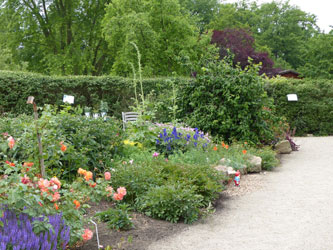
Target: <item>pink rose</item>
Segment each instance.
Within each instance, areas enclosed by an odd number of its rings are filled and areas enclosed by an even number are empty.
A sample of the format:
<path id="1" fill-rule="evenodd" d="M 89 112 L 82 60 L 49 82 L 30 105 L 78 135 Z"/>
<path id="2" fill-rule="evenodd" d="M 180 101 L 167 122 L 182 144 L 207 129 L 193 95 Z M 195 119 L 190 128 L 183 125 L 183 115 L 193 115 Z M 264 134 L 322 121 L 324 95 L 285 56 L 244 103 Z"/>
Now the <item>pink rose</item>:
<path id="1" fill-rule="evenodd" d="M 109 172 L 105 172 L 105 174 L 104 172 L 105 180 L 107 180 L 107 181 L 111 179 L 111 173 Z"/>
<path id="2" fill-rule="evenodd" d="M 126 193 L 126 188 L 124 187 L 119 187 L 117 190 L 118 194 L 123 195 L 121 196 L 125 196 L 127 192 Z"/>
<path id="3" fill-rule="evenodd" d="M 84 241 L 88 241 L 88 240 L 92 239 L 93 236 L 93 232 L 91 230 L 87 229 L 84 230 L 84 235 L 83 233 L 82 237 Z"/>
<path id="4" fill-rule="evenodd" d="M 52 202 L 55 202 L 59 200 L 60 199 L 60 195 L 59 192 L 55 192 L 53 196 L 52 195 L 52 199 L 53 197 Z"/>

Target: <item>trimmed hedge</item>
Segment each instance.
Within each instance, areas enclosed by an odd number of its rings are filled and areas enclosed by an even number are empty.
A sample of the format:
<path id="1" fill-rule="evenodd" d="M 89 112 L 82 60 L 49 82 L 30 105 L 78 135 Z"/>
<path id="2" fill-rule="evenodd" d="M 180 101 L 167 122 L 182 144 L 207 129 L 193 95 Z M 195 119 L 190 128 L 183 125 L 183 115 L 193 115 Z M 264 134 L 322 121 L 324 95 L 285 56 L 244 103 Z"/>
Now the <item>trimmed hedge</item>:
<path id="1" fill-rule="evenodd" d="M 34 96 L 38 106 L 42 106 L 45 104 L 51 104 L 62 105 L 63 94 L 66 94 L 75 96 L 75 105 L 94 107 L 98 107 L 101 100 L 106 101 L 109 106 L 109 114 L 120 117 L 122 111 L 129 111 L 133 101 L 134 93 L 133 80 L 128 78 L 105 76 L 100 77 L 84 76 L 72 76 L 68 77 L 56 76 L 48 76 L 23 72 L 0 71 L 0 114 L 4 112 L 8 112 L 16 114 L 31 113 L 32 109 L 26 102 L 28 96 Z M 152 89 L 158 93 L 166 92 L 173 92 L 168 90 L 170 87 L 170 78 L 158 78 L 154 79 L 144 79 L 143 83 L 145 94 L 149 94 Z M 173 79 L 176 84 L 185 79 L 179 78 Z M 139 88 L 139 83 L 136 84 Z"/>
<path id="2" fill-rule="evenodd" d="M 278 114 L 287 118 L 291 128 L 296 127 L 296 135 L 303 135 L 309 134 L 320 135 L 333 135 L 333 80 L 322 80 L 306 79 L 298 80 L 292 79 L 279 78 L 266 81 L 266 89 L 270 97 L 273 97 Z M 287 94 L 291 94 L 293 93 L 298 95 L 298 102 L 287 102 Z"/>
<path id="3" fill-rule="evenodd" d="M 0 71 L 0 114 L 4 112 L 9 112 L 14 114 L 31 113 L 33 109 L 26 102 L 28 96 L 33 95 L 38 105 L 51 104 L 61 105 L 63 94 L 75 95 L 75 105 L 94 107 L 98 107 L 101 100 L 108 102 L 109 108 L 109 114 L 120 118 L 122 111 L 129 111 L 130 107 L 133 103 L 134 92 L 132 79 L 106 76 L 101 77 L 83 76 L 61 77 L 63 76 L 48 76 L 23 72 Z M 278 114 L 286 117 L 292 128 L 297 127 L 297 135 L 302 135 L 310 133 L 317 135 L 333 135 L 333 80 L 314 80 L 306 79 L 298 80 L 279 78 L 266 81 L 266 90 L 269 96 L 273 97 Z M 144 79 L 143 82 L 145 94 L 155 91 L 155 96 L 158 96 L 159 101 L 164 103 L 160 108 L 162 111 L 168 107 L 168 99 L 172 94 L 172 85 L 170 79 L 174 82 L 176 86 L 190 81 L 190 79 L 182 78 L 156 78 L 154 79 Z M 286 94 L 295 93 L 299 96 L 299 102 L 287 102 Z"/>

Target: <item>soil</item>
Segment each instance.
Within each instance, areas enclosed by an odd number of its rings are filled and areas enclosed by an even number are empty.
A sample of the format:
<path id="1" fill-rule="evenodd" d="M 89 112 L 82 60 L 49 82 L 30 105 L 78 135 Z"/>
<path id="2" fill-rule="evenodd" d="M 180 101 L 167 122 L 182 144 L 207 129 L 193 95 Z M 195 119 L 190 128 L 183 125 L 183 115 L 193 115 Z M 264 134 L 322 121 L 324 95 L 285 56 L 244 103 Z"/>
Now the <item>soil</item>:
<path id="1" fill-rule="evenodd" d="M 128 231 L 122 231 L 112 230 L 107 227 L 106 223 L 94 221 L 98 224 L 98 229 L 100 244 L 104 247 L 111 246 L 112 250 L 146 250 L 152 243 L 179 233 L 187 229 L 191 226 L 198 224 L 205 223 L 205 218 L 191 225 L 180 223 L 172 223 L 160 220 L 153 219 L 142 214 L 136 213 L 132 213 L 132 221 L 134 224 L 135 228 Z M 247 175 L 242 176 L 241 182 L 241 186 L 239 187 L 229 184 L 226 190 L 222 192 L 219 198 L 214 203 L 214 207 L 216 211 L 220 211 L 231 197 L 243 195 L 258 189 L 262 189 L 262 182 L 266 174 L 265 171 L 264 173 Z M 103 201 L 99 205 L 89 204 L 92 206 L 88 211 L 87 216 L 93 216 L 96 212 L 104 211 L 111 207 L 111 203 Z M 96 234 L 95 231 L 93 239 L 87 242 L 80 247 L 76 248 L 76 250 L 86 250 L 97 249 L 97 243 Z M 214 215 L 211 214 L 209 217 Z"/>
<path id="2" fill-rule="evenodd" d="M 127 231 L 122 231 L 112 230 L 108 228 L 106 223 L 95 221 L 97 223 L 100 243 L 104 248 L 110 246 L 112 250 L 143 250 L 148 248 L 151 243 L 174 234 L 182 230 L 189 225 L 182 223 L 177 223 L 175 224 L 160 220 L 153 219 L 142 214 L 136 213 L 132 213 L 131 215 L 134 228 Z M 93 216 L 95 213 L 107 210 L 111 207 L 111 203 L 102 201 L 99 205 L 92 205 L 88 212 L 87 216 Z M 97 243 L 95 230 L 93 239 L 83 244 L 81 247 L 75 248 L 75 250 L 88 250 L 97 249 Z"/>

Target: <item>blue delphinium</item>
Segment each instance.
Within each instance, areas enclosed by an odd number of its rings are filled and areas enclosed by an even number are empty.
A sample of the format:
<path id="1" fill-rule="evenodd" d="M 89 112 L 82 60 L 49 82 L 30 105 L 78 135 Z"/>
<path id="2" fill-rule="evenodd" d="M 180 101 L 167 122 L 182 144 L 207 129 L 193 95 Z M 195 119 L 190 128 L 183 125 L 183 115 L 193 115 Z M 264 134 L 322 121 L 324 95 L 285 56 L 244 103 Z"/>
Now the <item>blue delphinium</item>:
<path id="1" fill-rule="evenodd" d="M 173 128 L 170 134 L 168 133 L 166 128 L 164 128 L 162 133 L 159 133 L 159 139 L 156 140 L 156 146 L 158 151 L 168 157 L 168 155 L 172 154 L 177 151 L 179 151 L 183 152 L 187 151 L 189 147 L 193 146 L 198 149 L 198 145 L 201 145 L 201 148 L 205 149 L 207 147 L 207 143 L 209 143 L 209 140 L 205 137 L 204 133 L 200 132 L 197 128 L 194 129 L 194 133 L 193 137 L 190 133 L 188 133 L 184 135 L 182 133 L 178 132 L 176 127 L 173 127 Z"/>
<path id="2" fill-rule="evenodd" d="M 28 214 L 21 213 L 18 218 L 14 212 L 10 210 L 6 209 L 4 212 L 3 216 L 0 220 L 3 224 L 3 227 L 0 227 L 0 250 L 12 249 L 22 250 L 20 249 L 31 250 L 48 250 L 65 249 L 70 239 L 70 230 L 69 226 L 66 226 L 61 214 L 57 214 L 48 216 L 49 223 L 54 229 L 44 232 L 42 232 L 37 235 L 34 233 L 32 223 L 37 220 L 44 220 L 41 218 L 29 218 Z"/>

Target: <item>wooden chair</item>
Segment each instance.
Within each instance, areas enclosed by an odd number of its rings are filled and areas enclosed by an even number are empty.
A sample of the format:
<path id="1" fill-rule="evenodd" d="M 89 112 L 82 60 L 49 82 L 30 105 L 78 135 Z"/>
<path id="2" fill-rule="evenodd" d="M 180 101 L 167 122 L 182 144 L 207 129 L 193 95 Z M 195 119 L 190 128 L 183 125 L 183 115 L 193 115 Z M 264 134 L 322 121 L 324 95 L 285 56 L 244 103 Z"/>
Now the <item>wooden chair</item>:
<path id="1" fill-rule="evenodd" d="M 139 114 L 135 112 L 122 112 L 123 128 L 124 131 L 126 127 L 126 123 L 129 122 L 137 121 Z"/>

